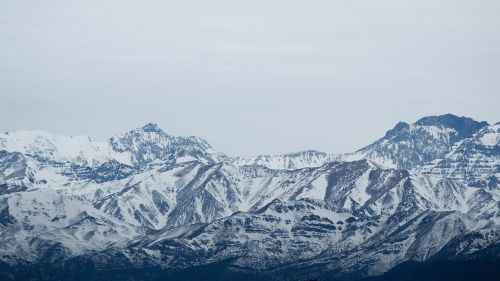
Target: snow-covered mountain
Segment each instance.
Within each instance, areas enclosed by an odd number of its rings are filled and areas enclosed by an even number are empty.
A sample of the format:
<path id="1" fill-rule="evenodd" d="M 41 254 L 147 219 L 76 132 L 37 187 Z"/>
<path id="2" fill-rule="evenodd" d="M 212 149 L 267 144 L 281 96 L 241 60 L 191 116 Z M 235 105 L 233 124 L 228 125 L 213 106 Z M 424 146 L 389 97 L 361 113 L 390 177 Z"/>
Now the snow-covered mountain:
<path id="1" fill-rule="evenodd" d="M 271 169 L 284 170 L 282 169 L 291 170 L 300 169 L 310 167 L 318 167 L 330 162 L 341 160 L 343 157 L 340 155 L 329 154 L 313 150 L 307 150 L 309 151 L 304 151 L 293 153 L 277 155 L 261 155 L 254 157 L 237 157 L 231 160 L 232 163 L 242 166 L 245 165 L 260 165 Z"/>
<path id="2" fill-rule="evenodd" d="M 120 156 L 109 149 L 105 142 L 93 142 L 88 136 L 60 136 L 41 131 L 31 131 L 21 130 L 14 132 L 6 132 L 0 135 L 0 149 L 11 152 L 19 152 L 28 155 L 32 155 L 48 161 L 67 162 L 73 162 L 91 166 L 104 161 Z"/>
<path id="3" fill-rule="evenodd" d="M 479 122 L 467 117 L 460 117 L 450 114 L 425 117 L 412 124 L 400 122 L 384 136 L 373 143 L 352 153 L 336 154 L 331 154 L 315 151 L 308 151 L 279 155 L 262 155 L 254 157 L 237 157 L 232 161 L 239 165 L 261 165 L 273 169 L 298 169 L 308 167 L 318 167 L 332 161 L 353 161 L 363 159 L 368 159 L 378 164 L 388 168 L 411 169 L 422 165 L 433 160 L 442 158 L 451 150 L 453 146 L 463 140 L 471 137 L 477 133 L 483 128 L 490 126 L 486 121 Z"/>
<path id="4" fill-rule="evenodd" d="M 136 166 L 141 166 L 152 163 L 156 161 L 168 161 L 179 162 L 192 160 L 196 159 L 205 162 L 219 162 L 218 155 L 205 140 L 197 137 L 177 137 L 169 135 L 159 128 L 156 124 L 149 123 L 142 127 L 109 139 L 108 143 L 112 150 L 119 153 L 125 153 L 129 155 L 130 163 Z"/>
<path id="5" fill-rule="evenodd" d="M 156 162 L 180 162 L 196 159 L 206 162 L 219 162 L 219 155 L 215 153 L 207 141 L 197 137 L 178 137 L 167 134 L 155 124 L 149 123 L 144 126 L 110 138 L 106 141 L 96 142 L 86 136 L 60 136 L 41 131 L 28 131 L 24 130 L 13 132 L 6 132 L 0 135 L 0 150 L 22 153 L 26 155 L 31 155 L 46 161 L 65 162 L 70 162 L 78 165 L 94 167 L 108 161 L 113 160 L 130 166 L 142 166 Z"/>
<path id="6" fill-rule="evenodd" d="M 489 125 L 487 122 L 479 122 L 467 117 L 460 117 L 450 114 L 445 115 L 425 117 L 412 124 L 400 122 L 383 137 L 370 145 L 359 150 L 353 155 L 356 158 L 366 158 L 389 167 L 395 167 L 403 169 L 411 169 L 436 159 L 444 157 L 456 143 L 471 137 L 481 129 Z"/>
<path id="7" fill-rule="evenodd" d="M 413 124 L 400 123 L 371 145 L 349 154 L 335 155 L 312 151 L 273 156 L 229 157 L 215 151 L 201 138 L 171 136 L 152 123 L 101 142 L 95 142 L 86 137 L 63 137 L 37 131 L 20 131 L 0 134 L 0 276 L 2 280 L 49 278 L 59 280 L 90 279 L 185 280 L 199 279 L 198 271 L 209 280 L 232 279 L 305 280 L 312 277 L 327 280 L 340 278 L 357 279 L 382 274 L 406 262 L 431 262 L 436 259 L 457 260 L 500 257 L 500 252 L 493 250 L 500 247 L 500 129 L 498 123 L 493 125 L 447 114 L 423 118 Z"/>

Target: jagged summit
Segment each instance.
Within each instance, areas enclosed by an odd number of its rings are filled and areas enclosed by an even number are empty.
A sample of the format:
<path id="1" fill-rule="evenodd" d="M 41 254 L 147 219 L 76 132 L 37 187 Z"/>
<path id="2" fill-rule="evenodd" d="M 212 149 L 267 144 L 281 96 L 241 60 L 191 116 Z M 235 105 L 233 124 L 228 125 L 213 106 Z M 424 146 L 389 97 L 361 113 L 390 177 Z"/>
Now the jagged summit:
<path id="1" fill-rule="evenodd" d="M 462 116 L 460 117 L 449 113 L 444 115 L 432 116 L 428 116 L 421 118 L 411 125 L 415 126 L 429 126 L 441 128 L 447 128 L 452 129 L 456 131 L 459 138 L 465 138 L 470 137 L 484 127 L 489 126 L 489 123 L 485 121 L 477 121 L 471 118 Z M 388 131 L 387 132 L 385 137 L 389 137 L 395 135 L 399 132 L 405 130 L 410 129 L 410 123 L 400 121 L 396 124 L 394 128 Z"/>
<path id="2" fill-rule="evenodd" d="M 385 137 L 386 138 L 394 135 L 403 130 L 411 128 L 410 127 L 410 125 L 408 123 L 404 122 L 398 122 L 394 127 L 394 128 L 386 132 Z"/>
<path id="3" fill-rule="evenodd" d="M 423 117 L 414 124 L 418 125 L 429 126 L 444 127 L 453 129 L 457 132 L 459 137 L 462 138 L 470 137 L 484 127 L 489 126 L 488 122 L 484 121 L 477 121 L 471 118 L 462 116 L 462 117 L 457 116 L 452 114 L 447 114 L 443 115 Z"/>
<path id="4" fill-rule="evenodd" d="M 179 137 L 167 134 L 156 124 L 149 123 L 142 127 L 126 132 L 114 137 L 110 138 L 108 142 L 113 150 L 122 153 L 126 153 L 130 155 L 131 163 L 136 166 L 145 165 L 157 161 L 178 162 L 180 158 L 189 159 L 196 159 L 206 162 L 218 162 L 218 158 L 215 152 L 207 141 L 197 137 Z"/>
<path id="5" fill-rule="evenodd" d="M 451 149 L 455 144 L 478 133 L 482 129 L 489 125 L 486 121 L 479 122 L 467 117 L 460 117 L 450 114 L 424 117 L 412 124 L 401 122 L 397 123 L 395 127 L 387 132 L 385 136 L 368 146 L 361 149 L 356 152 L 357 157 L 367 158 L 390 167 L 396 167 L 406 169 L 411 169 L 436 159 L 444 157 Z"/>
<path id="6" fill-rule="evenodd" d="M 164 132 L 156 123 L 150 122 L 146 124 L 141 128 L 144 132 L 155 132 L 159 133 Z"/>

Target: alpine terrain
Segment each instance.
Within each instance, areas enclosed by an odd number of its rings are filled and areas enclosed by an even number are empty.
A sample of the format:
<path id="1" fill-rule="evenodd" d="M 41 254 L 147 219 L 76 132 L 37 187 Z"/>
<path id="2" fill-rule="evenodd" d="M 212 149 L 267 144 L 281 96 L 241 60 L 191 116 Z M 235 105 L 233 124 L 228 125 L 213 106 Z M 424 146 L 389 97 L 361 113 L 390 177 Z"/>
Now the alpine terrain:
<path id="1" fill-rule="evenodd" d="M 202 138 L 172 136 L 153 123 L 98 142 L 86 136 L 60 136 L 41 131 L 17 131 L 0 134 L 0 280 L 390 280 L 500 280 L 500 123 L 492 124 L 450 114 L 425 117 L 411 124 L 400 121 L 378 140 L 352 153 L 330 154 L 311 150 L 281 155 L 262 155 L 254 157 L 232 157 L 216 151 Z"/>

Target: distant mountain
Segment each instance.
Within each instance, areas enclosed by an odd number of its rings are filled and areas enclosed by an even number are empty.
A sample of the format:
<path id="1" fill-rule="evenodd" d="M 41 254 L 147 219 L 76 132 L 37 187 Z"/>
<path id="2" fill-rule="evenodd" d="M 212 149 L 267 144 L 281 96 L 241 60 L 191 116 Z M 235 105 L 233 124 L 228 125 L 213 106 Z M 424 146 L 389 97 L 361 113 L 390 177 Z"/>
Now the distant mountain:
<path id="1" fill-rule="evenodd" d="M 169 135 L 160 129 L 156 124 L 149 123 L 144 126 L 111 138 L 107 141 L 101 142 L 95 142 L 86 136 L 74 136 L 70 137 L 55 135 L 41 131 L 27 131 L 7 132 L 0 135 L 0 149 L 12 152 L 18 152 L 36 157 L 42 160 L 60 162 L 70 162 L 83 166 L 96 166 L 108 161 L 113 160 L 124 164 L 138 167 L 157 162 L 178 162 L 196 160 L 207 162 L 219 162 L 218 156 L 204 139 L 193 137 L 178 137 Z"/>
<path id="2" fill-rule="evenodd" d="M 500 135 L 499 123 L 494 125 L 448 114 L 423 118 L 412 124 L 400 122 L 382 138 L 353 153 L 335 155 L 314 151 L 252 157 L 229 157 L 214 151 L 205 140 L 195 137 L 177 137 L 168 134 L 152 123 L 97 143 L 86 137 L 64 137 L 38 131 L 19 131 L 0 134 L 0 280 L 50 279 L 55 280 L 257 280 L 357 280 L 383 274 L 402 274 L 399 270 L 421 269 L 442 260 L 452 263 L 500 260 Z M 410 267 L 415 263 L 423 266 Z"/>
<path id="3" fill-rule="evenodd" d="M 445 115 L 425 117 L 412 124 L 400 122 L 392 129 L 387 132 L 385 136 L 368 146 L 359 150 L 354 154 L 358 158 L 366 158 L 385 165 L 389 167 L 395 167 L 403 169 L 411 169 L 436 159 L 444 157 L 451 149 L 455 144 L 467 138 L 471 137 L 484 127 L 488 126 L 487 122 L 479 122 L 467 117 L 460 117 L 450 114 Z"/>
<path id="4" fill-rule="evenodd" d="M 308 167 L 318 167 L 332 161 L 353 161 L 363 159 L 369 159 L 378 164 L 389 168 L 412 169 L 434 160 L 444 157 L 452 148 L 456 144 L 463 140 L 471 137 L 482 129 L 490 125 L 485 121 L 479 122 L 467 117 L 460 117 L 450 114 L 425 117 L 412 124 L 399 122 L 381 138 L 373 143 L 352 153 L 340 154 L 331 154 L 315 151 L 308 151 L 279 155 L 262 155 L 255 157 L 237 157 L 232 162 L 241 165 L 261 165 L 273 169 L 298 169 Z"/>
<path id="5" fill-rule="evenodd" d="M 197 137 L 177 137 L 169 135 L 162 130 L 155 124 L 149 123 L 142 127 L 109 139 L 109 144 L 113 151 L 120 153 L 126 153 L 130 158 L 130 162 L 136 166 L 140 166 L 152 163 L 156 161 L 162 161 L 179 162 L 192 160 L 196 160 L 213 163 L 219 161 L 218 156 L 208 143 L 207 141 Z"/>
<path id="6" fill-rule="evenodd" d="M 280 169 L 292 170 L 310 167 L 319 167 L 329 162 L 333 162 L 342 158 L 340 156 L 312 150 L 304 151 L 293 153 L 277 155 L 262 155 L 254 157 L 238 157 L 230 160 L 231 162 L 237 165 L 260 165 L 272 169 L 282 170 Z"/>
<path id="7" fill-rule="evenodd" d="M 0 135 L 0 150 L 5 150 L 11 152 L 19 152 L 27 155 L 34 156 L 45 161 L 66 162 L 73 162 L 78 164 L 91 166 L 115 158 L 120 158 L 121 155 L 113 152 L 105 142 L 93 142 L 88 136 L 71 136 L 71 137 L 55 135 L 41 131 L 28 131 L 23 130 L 14 132 L 6 132 Z"/>

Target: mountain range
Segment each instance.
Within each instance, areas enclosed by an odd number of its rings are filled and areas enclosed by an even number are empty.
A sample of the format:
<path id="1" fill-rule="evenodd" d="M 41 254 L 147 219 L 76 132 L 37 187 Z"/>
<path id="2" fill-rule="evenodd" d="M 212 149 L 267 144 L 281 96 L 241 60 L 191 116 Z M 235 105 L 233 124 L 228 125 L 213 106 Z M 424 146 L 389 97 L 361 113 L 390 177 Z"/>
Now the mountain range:
<path id="1" fill-rule="evenodd" d="M 232 157 L 216 151 L 202 138 L 172 136 L 152 123 L 98 143 L 86 136 L 60 136 L 40 131 L 17 131 L 0 134 L 0 280 L 298 280 L 398 280 L 415 278 L 415 272 L 431 280 L 441 268 L 451 280 L 469 280 L 456 268 L 474 272 L 476 280 L 498 280 L 500 273 L 500 123 L 492 124 L 450 114 L 422 118 L 414 123 L 399 122 L 381 138 L 353 153 L 331 154 L 311 150 L 280 155 L 262 155 L 254 157 Z"/>

